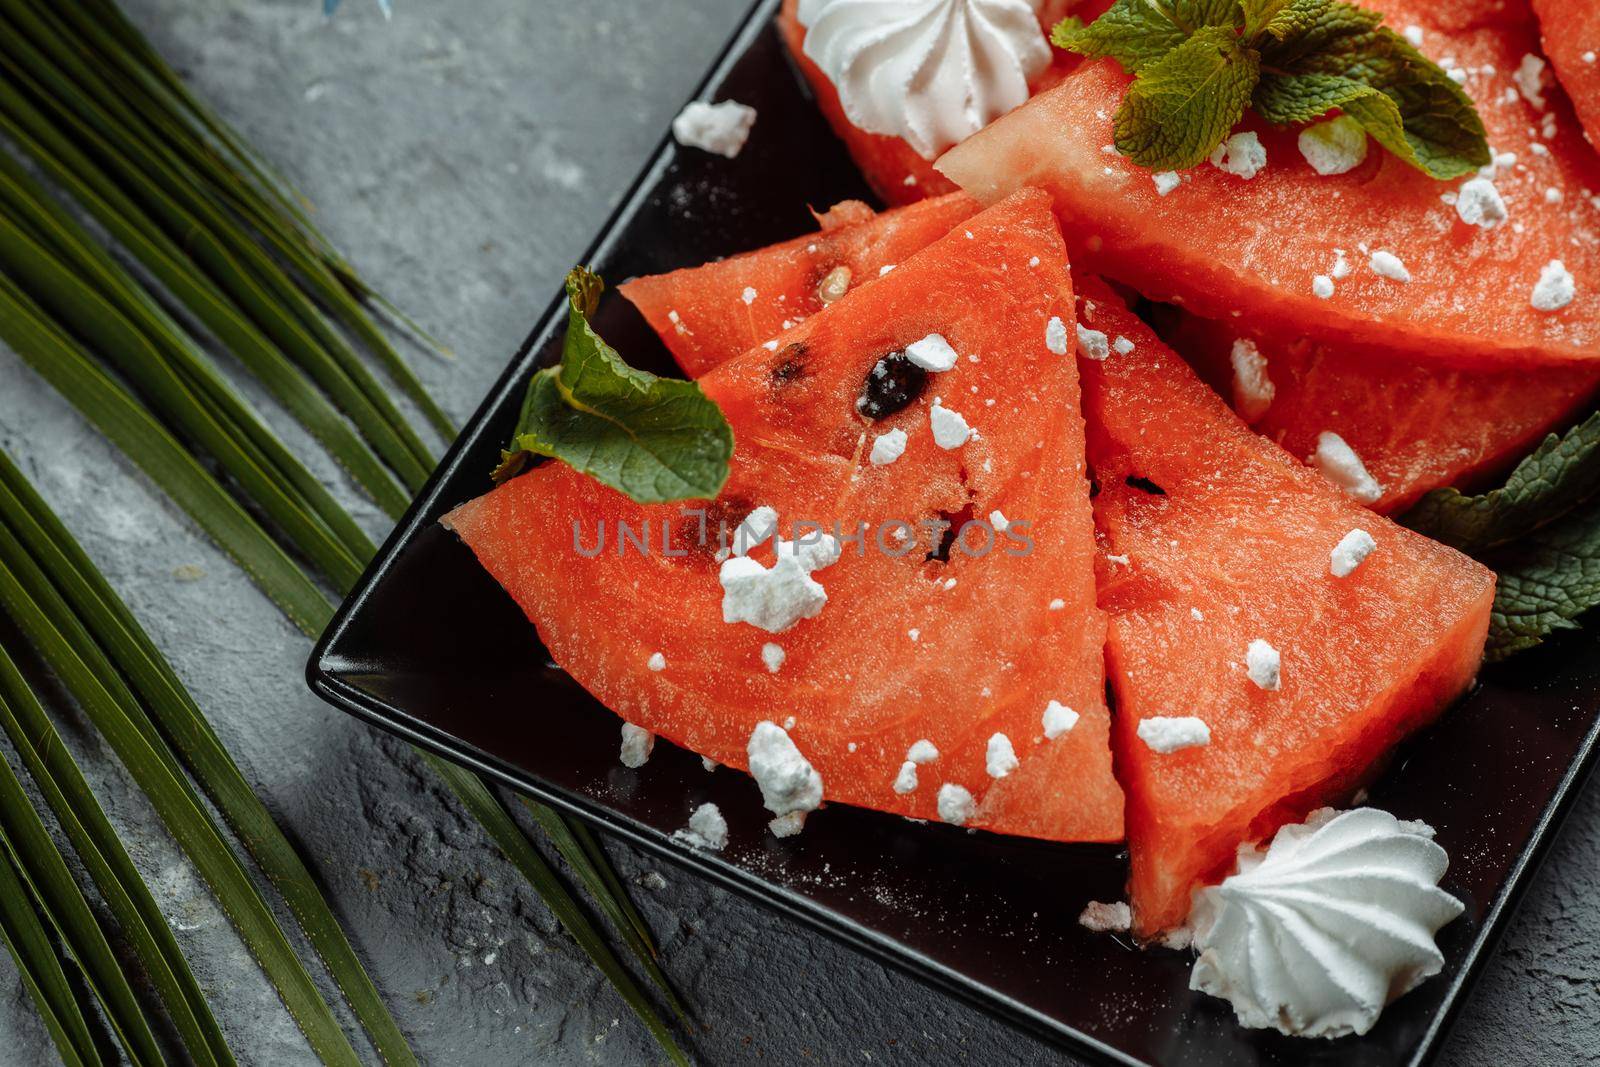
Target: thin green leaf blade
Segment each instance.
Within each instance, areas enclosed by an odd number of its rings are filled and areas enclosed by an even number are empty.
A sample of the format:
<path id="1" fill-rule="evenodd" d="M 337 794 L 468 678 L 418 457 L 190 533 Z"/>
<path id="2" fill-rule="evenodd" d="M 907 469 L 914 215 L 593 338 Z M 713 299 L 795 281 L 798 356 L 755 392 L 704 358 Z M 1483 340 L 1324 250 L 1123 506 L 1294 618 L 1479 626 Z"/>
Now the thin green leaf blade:
<path id="1" fill-rule="evenodd" d="M 34 909 L 32 899 L 11 858 L 14 851 L 0 830 L 0 936 L 18 967 L 24 984 L 40 1013 L 64 1062 L 71 1066 L 99 1064 L 102 1059 L 83 1012 L 46 932 L 44 922 Z"/>

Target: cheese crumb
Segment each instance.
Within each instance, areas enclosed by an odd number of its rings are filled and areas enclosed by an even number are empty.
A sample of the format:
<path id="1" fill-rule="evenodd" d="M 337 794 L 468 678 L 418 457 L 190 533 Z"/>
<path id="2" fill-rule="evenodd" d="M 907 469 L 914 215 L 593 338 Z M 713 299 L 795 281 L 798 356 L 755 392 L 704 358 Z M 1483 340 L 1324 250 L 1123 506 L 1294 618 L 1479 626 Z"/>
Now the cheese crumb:
<path id="1" fill-rule="evenodd" d="M 769 721 L 761 721 L 753 730 L 747 746 L 749 770 L 761 790 L 764 805 L 781 819 L 791 817 L 784 827 L 772 825 L 774 835 L 785 836 L 797 832 L 807 813 L 819 807 L 823 797 L 823 782 L 820 775 L 798 749 L 785 729 Z"/>
<path id="2" fill-rule="evenodd" d="M 1248 422 L 1256 421 L 1266 414 L 1275 397 L 1275 386 L 1268 375 L 1266 359 L 1252 340 L 1240 337 L 1233 344 L 1230 356 L 1233 373 L 1233 396 L 1235 411 Z"/>
<path id="3" fill-rule="evenodd" d="M 1052 611 L 1059 611 L 1064 609 L 1066 605 L 1064 599 L 1060 598 L 1054 598 L 1049 602 L 1048 609 Z"/>
<path id="4" fill-rule="evenodd" d="M 752 287 L 746 286 L 741 293 L 741 299 L 744 304 L 748 306 L 754 302 L 758 295 L 757 291 Z"/>
<path id="5" fill-rule="evenodd" d="M 1079 720 L 1078 712 L 1052 699 L 1047 705 L 1042 717 L 1042 727 L 1045 738 L 1052 740 L 1072 730 Z"/>
<path id="6" fill-rule="evenodd" d="M 1546 106 L 1542 87 L 1543 75 L 1546 63 L 1542 58 L 1530 53 L 1523 56 L 1517 70 L 1513 75 L 1513 79 L 1524 97 L 1537 108 L 1542 109 Z"/>
<path id="7" fill-rule="evenodd" d="M 714 772 L 718 768 L 719 764 L 712 758 L 705 756 L 701 756 L 701 761 L 703 769 L 708 773 Z"/>
<path id="8" fill-rule="evenodd" d="M 1402 283 L 1407 283 L 1411 281 L 1411 275 L 1399 258 L 1390 251 L 1380 250 L 1372 253 L 1369 262 L 1370 268 L 1380 276 Z"/>
<path id="9" fill-rule="evenodd" d="M 827 601 L 826 591 L 811 575 L 837 561 L 841 553 L 839 541 L 827 533 L 793 543 L 777 538 L 774 564 L 769 568 L 746 556 L 734 556 L 722 562 L 719 577 L 723 590 L 723 618 L 726 623 L 746 622 L 770 633 L 783 632 L 802 620 L 818 615 Z"/>
<path id="10" fill-rule="evenodd" d="M 806 812 L 795 811 L 776 817 L 768 822 L 769 831 L 777 838 L 786 838 L 798 835 L 803 830 Z"/>
<path id="11" fill-rule="evenodd" d="M 653 672 L 659 672 L 665 669 L 666 665 L 666 660 L 663 654 L 659 651 L 651 654 L 647 661 L 647 668 Z"/>
<path id="12" fill-rule="evenodd" d="M 930 741 L 926 739 L 921 739 L 912 744 L 908 750 L 906 759 L 918 765 L 929 763 L 937 759 L 939 755 L 937 747 Z"/>
<path id="13" fill-rule="evenodd" d="M 696 808 L 689 818 L 687 829 L 681 829 L 675 832 L 673 838 L 694 848 L 720 852 L 728 842 L 728 826 L 717 805 L 713 803 L 705 803 Z"/>
<path id="14" fill-rule="evenodd" d="M 905 352 L 907 359 L 916 366 L 931 372 L 943 372 L 952 369 L 958 361 L 958 354 L 941 334 L 931 333 L 920 340 L 912 343 L 906 347 Z"/>
<path id="15" fill-rule="evenodd" d="M 1119 335 L 1112 341 L 1111 349 L 1119 355 L 1126 355 L 1135 350 L 1135 343 L 1123 336 Z"/>
<path id="16" fill-rule="evenodd" d="M 1015 753 L 1014 746 L 1006 734 L 997 732 L 989 738 L 986 748 L 986 772 L 991 778 L 1000 779 L 1005 777 L 1019 766 L 1019 761 Z"/>
<path id="17" fill-rule="evenodd" d="M 773 642 L 768 642 L 762 645 L 761 656 L 764 665 L 769 673 L 778 673 L 786 658 L 786 652 L 781 646 Z"/>
<path id="18" fill-rule="evenodd" d="M 1335 260 L 1329 272 L 1331 278 L 1336 281 L 1341 280 L 1349 275 L 1352 269 L 1342 249 L 1335 249 Z"/>
<path id="19" fill-rule="evenodd" d="M 1476 177 L 1464 183 L 1458 191 L 1455 207 L 1458 215 L 1465 223 L 1489 229 L 1506 220 L 1508 213 L 1505 202 L 1494 183 L 1486 177 Z"/>
<path id="20" fill-rule="evenodd" d="M 733 101 L 726 101 L 712 105 L 698 100 L 688 104 L 672 122 L 672 133 L 679 144 L 713 153 L 731 159 L 739 155 L 746 143 L 757 117 L 756 109 Z"/>
<path id="21" fill-rule="evenodd" d="M 775 509 L 765 504 L 753 509 L 735 530 L 732 547 L 733 555 L 743 556 L 764 544 L 777 533 L 779 516 Z"/>
<path id="22" fill-rule="evenodd" d="M 1209 160 L 1214 167 L 1247 180 L 1252 179 L 1267 165 L 1267 153 L 1256 132 L 1247 131 L 1230 136 L 1212 152 Z"/>
<path id="23" fill-rule="evenodd" d="M 893 783 L 893 789 L 896 794 L 905 795 L 915 791 L 918 785 L 917 763 L 907 759 L 901 766 Z"/>
<path id="24" fill-rule="evenodd" d="M 1103 361 L 1107 359 L 1110 353 L 1110 344 L 1107 335 L 1102 331 L 1087 329 L 1079 323 L 1076 327 L 1079 352 L 1085 357 L 1097 361 Z"/>
<path id="25" fill-rule="evenodd" d="M 937 811 L 941 820 L 957 826 L 964 825 L 976 812 L 976 803 L 971 793 L 964 787 L 951 783 L 941 785 L 937 795 Z"/>
<path id="26" fill-rule="evenodd" d="M 1101 933 L 1123 933 L 1131 930 L 1132 918 L 1130 905 L 1126 902 L 1105 903 L 1091 900 L 1084 908 L 1078 920 L 1079 924 L 1092 932 Z"/>
<path id="27" fill-rule="evenodd" d="M 965 444 L 972 435 L 971 428 L 961 414 L 943 406 L 936 397 L 930 409 L 930 424 L 935 442 L 941 449 L 950 450 L 958 448 Z"/>
<path id="28" fill-rule="evenodd" d="M 1324 177 L 1347 173 L 1363 163 L 1369 151 L 1368 136 L 1364 128 L 1349 116 L 1341 116 L 1334 119 L 1317 123 L 1302 130 L 1297 141 L 1300 152 L 1316 173 Z"/>
<path id="29" fill-rule="evenodd" d="M 1348 496 L 1362 504 L 1372 504 L 1382 497 L 1383 491 L 1381 484 L 1368 472 L 1361 459 L 1342 437 L 1330 431 L 1325 431 L 1319 434 L 1312 462 L 1326 478 L 1343 489 Z"/>
<path id="30" fill-rule="evenodd" d="M 1143 720 L 1138 724 L 1137 735 L 1151 750 L 1161 754 L 1168 754 L 1188 748 L 1208 745 L 1210 741 L 1209 726 L 1202 720 L 1194 716 L 1178 717 L 1155 716 Z"/>
<path id="31" fill-rule="evenodd" d="M 1179 187 L 1182 178 L 1176 171 L 1164 171 L 1152 174 L 1152 179 L 1159 196 L 1164 197 Z"/>
<path id="32" fill-rule="evenodd" d="M 621 745 L 619 759 L 624 766 L 633 769 L 641 768 L 648 760 L 652 751 L 655 738 L 653 732 L 624 721 L 621 727 Z"/>
<path id="33" fill-rule="evenodd" d="M 1551 312 L 1564 308 L 1575 299 L 1576 292 L 1575 279 L 1560 260 L 1552 260 L 1542 269 L 1538 280 L 1532 291 L 1531 304 L 1537 310 Z"/>
<path id="34" fill-rule="evenodd" d="M 1009 522 L 1001 510 L 996 509 L 990 512 L 988 516 L 989 525 L 997 532 L 1005 532 L 1009 527 Z"/>
<path id="35" fill-rule="evenodd" d="M 1335 289 L 1334 283 L 1331 277 L 1319 274 L 1314 276 L 1312 282 L 1312 290 L 1314 295 L 1321 299 L 1329 299 L 1334 295 Z"/>
<path id="36" fill-rule="evenodd" d="M 1411 24 L 1404 28 L 1403 33 L 1406 40 L 1414 47 L 1420 47 L 1423 42 L 1424 36 L 1424 31 L 1419 25 Z"/>
<path id="37" fill-rule="evenodd" d="M 1348 532 L 1330 552 L 1330 573 L 1337 578 L 1344 578 L 1353 572 L 1371 553 L 1376 547 L 1376 541 L 1369 532 L 1359 528 L 1355 528 Z"/>
<path id="38" fill-rule="evenodd" d="M 908 436 L 904 430 L 896 428 L 875 438 L 869 457 L 871 464 L 875 466 L 886 466 L 893 463 L 903 455 L 907 446 Z"/>
<path id="39" fill-rule="evenodd" d="M 1281 657 L 1279 651 L 1263 639 L 1255 639 L 1249 643 L 1246 653 L 1246 665 L 1249 678 L 1259 688 L 1266 691 L 1278 691 L 1281 687 Z"/>
<path id="40" fill-rule="evenodd" d="M 1065 323 L 1059 316 L 1052 316 L 1048 321 L 1045 332 L 1045 341 L 1047 349 L 1055 355 L 1066 355 L 1068 351 L 1068 335 Z"/>

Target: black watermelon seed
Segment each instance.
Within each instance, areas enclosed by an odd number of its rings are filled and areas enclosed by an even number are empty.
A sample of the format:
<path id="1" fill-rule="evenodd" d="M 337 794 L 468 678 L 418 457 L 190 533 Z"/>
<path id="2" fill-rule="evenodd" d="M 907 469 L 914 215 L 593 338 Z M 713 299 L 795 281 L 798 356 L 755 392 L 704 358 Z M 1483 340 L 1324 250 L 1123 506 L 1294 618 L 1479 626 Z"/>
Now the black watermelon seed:
<path id="1" fill-rule="evenodd" d="M 927 386 L 928 372 L 910 361 L 903 351 L 896 350 L 879 360 L 868 374 L 856 404 L 858 412 L 869 419 L 877 420 L 893 414 L 907 407 L 921 396 Z"/>

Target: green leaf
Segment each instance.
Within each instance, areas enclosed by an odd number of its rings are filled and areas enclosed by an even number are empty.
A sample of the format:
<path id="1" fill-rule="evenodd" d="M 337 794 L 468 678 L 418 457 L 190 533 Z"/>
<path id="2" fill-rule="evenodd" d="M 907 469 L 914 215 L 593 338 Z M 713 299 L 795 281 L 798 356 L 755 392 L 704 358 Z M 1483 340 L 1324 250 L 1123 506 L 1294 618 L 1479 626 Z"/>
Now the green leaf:
<path id="1" fill-rule="evenodd" d="M 568 275 L 569 323 L 560 364 L 534 374 L 507 460 L 515 464 L 518 452 L 553 457 L 644 504 L 716 496 L 727 479 L 734 434 L 716 404 L 704 395 L 698 383 L 662 378 L 629 367 L 592 329 L 587 318 L 594 311 L 602 285 L 598 277 L 579 267 Z"/>
<path id="2" fill-rule="evenodd" d="M 1205 160 L 1241 118 L 1260 75 L 1260 57 L 1229 29 L 1210 27 L 1199 30 L 1183 44 L 1147 68 L 1131 86 L 1115 118 L 1116 148 L 1135 163 L 1153 170 L 1176 170 L 1190 168 Z"/>
<path id="3" fill-rule="evenodd" d="M 1113 57 L 1128 73 L 1137 73 L 1187 40 L 1187 33 L 1169 18 L 1165 10 L 1145 0 L 1118 0 L 1103 14 L 1087 27 L 1076 17 L 1067 18 L 1053 28 L 1051 39 L 1057 47 L 1091 58 Z"/>
<path id="4" fill-rule="evenodd" d="M 1241 0 L 1240 5 L 1243 17 L 1243 31 L 1245 36 L 1252 39 L 1270 27 L 1277 25 L 1280 17 L 1294 0 Z"/>
<path id="5" fill-rule="evenodd" d="M 1517 543 L 1502 559 L 1491 559 L 1499 578 L 1486 653 L 1487 660 L 1496 661 L 1539 644 L 1554 632 L 1577 628 L 1576 618 L 1600 605 L 1600 502 L 1591 501 L 1559 520 L 1541 528 Z"/>
<path id="6" fill-rule="evenodd" d="M 17 965 L 23 984 L 41 1015 L 63 1061 L 71 1067 L 104 1063 L 75 991 L 64 970 L 40 913 L 36 909 L 37 901 L 24 882 L 12 858 L 14 850 L 0 830 L 0 936 Z"/>

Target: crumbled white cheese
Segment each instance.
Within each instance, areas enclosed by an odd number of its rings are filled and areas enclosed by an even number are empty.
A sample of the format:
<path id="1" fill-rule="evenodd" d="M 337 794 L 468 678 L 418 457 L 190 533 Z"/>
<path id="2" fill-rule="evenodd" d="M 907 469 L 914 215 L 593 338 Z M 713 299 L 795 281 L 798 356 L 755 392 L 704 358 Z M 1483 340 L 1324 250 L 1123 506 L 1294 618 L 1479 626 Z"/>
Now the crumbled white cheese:
<path id="1" fill-rule="evenodd" d="M 1042 727 L 1045 738 L 1052 740 L 1072 730 L 1079 720 L 1079 713 L 1055 700 L 1050 700 L 1047 705 L 1042 717 Z"/>
<path id="2" fill-rule="evenodd" d="M 1381 484 L 1369 473 L 1361 459 L 1342 437 L 1330 431 L 1325 431 L 1319 434 L 1312 462 L 1327 479 L 1344 490 L 1354 500 L 1363 504 L 1372 504 L 1382 497 L 1383 491 Z"/>
<path id="3" fill-rule="evenodd" d="M 1335 260 L 1329 272 L 1331 278 L 1336 281 L 1341 280 L 1349 275 L 1352 269 L 1342 249 L 1335 249 Z"/>
<path id="4" fill-rule="evenodd" d="M 941 449 L 952 450 L 958 448 L 965 444 L 972 435 L 971 428 L 961 414 L 943 406 L 936 397 L 930 409 L 930 425 L 935 442 Z"/>
<path id="5" fill-rule="evenodd" d="M 1060 598 L 1053 598 L 1048 605 L 1049 610 L 1054 611 L 1059 611 L 1064 609 L 1066 605 L 1064 599 Z"/>
<path id="6" fill-rule="evenodd" d="M 958 361 L 958 354 L 941 334 L 933 333 L 907 346 L 905 352 L 907 359 L 916 366 L 931 372 L 943 372 L 952 369 Z"/>
<path id="7" fill-rule="evenodd" d="M 914 643 L 918 642 L 920 638 L 920 629 L 916 628 L 912 628 L 908 630 L 908 638 Z"/>
<path id="8" fill-rule="evenodd" d="M 796 824 L 791 832 L 797 832 L 805 814 L 818 808 L 823 799 L 823 782 L 820 775 L 798 749 L 785 729 L 769 721 L 761 721 L 753 730 L 747 746 L 749 771 L 761 790 L 764 806 L 780 817 L 792 816 L 791 822 Z M 789 836 L 773 824 L 773 832 L 778 836 Z"/>
<path id="9" fill-rule="evenodd" d="M 1107 359 L 1110 353 L 1110 344 L 1107 335 L 1102 331 L 1087 329 L 1079 323 L 1076 328 L 1078 347 L 1079 351 L 1084 357 L 1098 361 L 1103 361 Z"/>
<path id="10" fill-rule="evenodd" d="M 871 450 L 869 459 L 873 466 L 885 466 L 893 463 L 903 455 L 907 446 L 908 436 L 904 430 L 896 428 L 876 437 Z"/>
<path id="11" fill-rule="evenodd" d="M 733 159 L 741 152 L 758 116 L 754 108 L 732 101 L 711 104 L 695 101 L 688 104 L 673 121 L 672 128 L 675 139 L 681 144 Z"/>
<path id="12" fill-rule="evenodd" d="M 764 544 L 777 533 L 779 515 L 773 507 L 762 505 L 752 510 L 736 529 L 733 538 L 732 550 L 735 555 L 743 556 Z"/>
<path id="13" fill-rule="evenodd" d="M 774 817 L 768 824 L 769 830 L 776 838 L 786 838 L 798 835 L 803 830 L 806 812 L 797 811 Z"/>
<path id="14" fill-rule="evenodd" d="M 986 748 L 986 771 L 989 776 L 996 779 L 1004 778 L 1019 766 L 1019 761 L 1015 753 L 1014 746 L 1006 734 L 998 732 L 989 737 Z"/>
<path id="15" fill-rule="evenodd" d="M 888 264 L 881 267 L 879 271 L 879 277 L 885 276 L 894 270 L 896 266 L 895 264 Z"/>
<path id="16" fill-rule="evenodd" d="M 769 568 L 746 556 L 733 556 L 722 563 L 719 577 L 723 590 L 723 619 L 728 623 L 745 622 L 772 633 L 783 632 L 802 620 L 819 614 L 827 600 L 826 590 L 811 576 L 813 571 L 827 567 L 839 558 L 841 550 L 838 540 L 829 534 L 817 534 L 794 542 L 777 539 L 774 564 Z"/>
<path id="17" fill-rule="evenodd" d="M 996 532 L 1005 532 L 1009 527 L 1009 522 L 1001 510 L 996 509 L 990 512 L 988 516 L 988 523 Z"/>
<path id="18" fill-rule="evenodd" d="M 719 765 L 715 760 L 707 756 L 701 756 L 701 762 L 704 770 L 709 773 L 715 771 Z"/>
<path id="19" fill-rule="evenodd" d="M 624 766 L 633 769 L 641 768 L 648 760 L 652 751 L 655 738 L 653 732 L 630 723 L 624 722 L 621 727 L 621 745 L 619 759 Z"/>
<path id="20" fill-rule="evenodd" d="M 964 825 L 976 812 L 976 801 L 967 789 L 957 784 L 945 783 L 940 786 L 937 796 L 937 811 L 941 820 L 954 825 Z"/>
<path id="21" fill-rule="evenodd" d="M 1176 171 L 1164 171 L 1152 174 L 1152 179 L 1159 196 L 1164 197 L 1179 187 L 1182 179 Z"/>
<path id="22" fill-rule="evenodd" d="M 786 652 L 781 646 L 773 642 L 768 642 L 763 644 L 761 651 L 762 662 L 769 673 L 778 673 L 786 658 Z"/>
<path id="23" fill-rule="evenodd" d="M 1513 75 L 1513 79 L 1524 97 L 1537 108 L 1544 109 L 1545 101 L 1542 84 L 1544 70 L 1546 66 L 1545 60 L 1538 56 L 1530 53 L 1523 56 L 1517 70 Z"/>
<path id="24" fill-rule="evenodd" d="M 1547 188 L 1544 193 L 1544 199 L 1547 205 L 1558 205 L 1563 201 L 1564 195 L 1561 189 L 1553 186 Z"/>
<path id="25" fill-rule="evenodd" d="M 1248 677 L 1259 688 L 1266 691 L 1278 691 L 1281 687 L 1281 657 L 1279 651 L 1265 640 L 1255 639 L 1250 642 L 1246 651 L 1246 665 Z"/>
<path id="26" fill-rule="evenodd" d="M 675 832 L 673 838 L 693 848 L 720 851 L 726 846 L 729 837 L 727 824 L 717 805 L 713 803 L 705 803 L 696 808 L 689 818 L 687 829 L 681 829 Z"/>
<path id="27" fill-rule="evenodd" d="M 752 305 L 758 295 L 757 290 L 752 287 L 747 286 L 742 290 L 741 297 L 742 302 L 747 306 Z"/>
<path id="28" fill-rule="evenodd" d="M 1190 610 L 1191 617 L 1196 621 L 1204 621 L 1204 614 L 1198 607 L 1192 607 Z"/>
<path id="29" fill-rule="evenodd" d="M 1584 63 L 1593 64 L 1600 58 L 1600 54 L 1592 50 L 1582 54 L 1580 58 Z"/>
<path id="30" fill-rule="evenodd" d="M 1132 352 L 1136 348 L 1135 343 L 1123 336 L 1119 335 L 1112 341 L 1111 349 L 1119 355 L 1126 355 Z"/>
<path id="31" fill-rule="evenodd" d="M 1455 207 L 1458 215 L 1465 223 L 1489 229 L 1506 220 L 1508 213 L 1506 205 L 1494 182 L 1485 177 L 1477 177 L 1465 182 L 1458 191 Z"/>
<path id="32" fill-rule="evenodd" d="M 1551 260 L 1541 271 L 1539 278 L 1532 291 L 1531 304 L 1537 310 L 1549 312 L 1560 310 L 1572 302 L 1576 294 L 1575 278 L 1560 260 Z"/>
<path id="33" fill-rule="evenodd" d="M 1320 299 L 1329 299 L 1335 294 L 1335 286 L 1332 278 L 1326 275 L 1313 275 L 1312 286 L 1313 294 Z"/>
<path id="34" fill-rule="evenodd" d="M 1040 266 L 1042 260 L 1037 256 L 1031 256 L 1028 265 L 1031 268 L 1036 268 Z"/>
<path id="35" fill-rule="evenodd" d="M 1348 532 L 1330 552 L 1330 572 L 1334 577 L 1343 578 L 1352 573 L 1371 553 L 1376 547 L 1376 541 L 1369 532 L 1359 528 L 1355 528 Z"/>
<path id="36" fill-rule="evenodd" d="M 1052 316 L 1048 321 L 1045 332 L 1045 341 L 1047 349 L 1055 355 L 1066 355 L 1068 351 L 1068 335 L 1066 325 L 1059 316 Z"/>
<path id="37" fill-rule="evenodd" d="M 1411 275 L 1400 259 L 1394 253 L 1384 250 L 1372 252 L 1369 262 L 1370 269 L 1382 277 L 1403 283 L 1411 282 Z"/>
<path id="38" fill-rule="evenodd" d="M 1234 342 L 1229 356 L 1233 371 L 1233 396 L 1235 411 L 1248 422 L 1255 422 L 1267 413 L 1275 397 L 1276 389 L 1268 374 L 1268 362 L 1253 340 L 1241 338 Z"/>
<path id="39" fill-rule="evenodd" d="M 1137 726 L 1137 736 L 1152 750 L 1161 754 L 1168 754 L 1187 748 L 1208 745 L 1210 741 L 1209 726 L 1202 720 L 1194 716 L 1176 717 L 1157 716 L 1144 719 Z"/>
<path id="40" fill-rule="evenodd" d="M 1091 900 L 1084 908 L 1078 920 L 1079 924 L 1092 932 L 1101 933 L 1123 933 L 1131 930 L 1132 918 L 1130 905 L 1126 902 L 1105 903 Z"/>
<path id="41" fill-rule="evenodd" d="M 1424 36 L 1424 31 L 1420 26 L 1413 24 L 1406 26 L 1403 31 L 1404 36 L 1408 42 L 1414 47 L 1420 47 L 1423 42 Z"/>
<path id="42" fill-rule="evenodd" d="M 893 783 L 893 789 L 896 794 L 905 795 L 916 790 L 918 786 L 917 764 L 910 760 L 905 760 L 902 764 Z"/>
<path id="43" fill-rule="evenodd" d="M 651 654 L 647 661 L 647 668 L 653 672 L 659 672 L 664 670 L 666 666 L 666 660 L 663 653 L 658 651 Z"/>
<path id="44" fill-rule="evenodd" d="M 1343 174 L 1353 170 L 1365 160 L 1369 149 L 1367 133 L 1361 125 L 1347 115 L 1306 127 L 1300 132 L 1297 143 L 1302 156 L 1319 175 L 1328 176 Z"/>
<path id="45" fill-rule="evenodd" d="M 937 759 L 939 755 L 937 747 L 930 741 L 926 739 L 920 739 L 911 745 L 906 756 L 907 760 L 919 765 L 929 763 Z"/>
<path id="46" fill-rule="evenodd" d="M 1245 131 L 1229 137 L 1211 153 L 1209 160 L 1214 167 L 1247 180 L 1253 178 L 1266 166 L 1267 158 L 1265 147 L 1261 144 L 1258 134 L 1253 131 Z"/>

